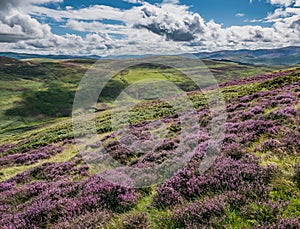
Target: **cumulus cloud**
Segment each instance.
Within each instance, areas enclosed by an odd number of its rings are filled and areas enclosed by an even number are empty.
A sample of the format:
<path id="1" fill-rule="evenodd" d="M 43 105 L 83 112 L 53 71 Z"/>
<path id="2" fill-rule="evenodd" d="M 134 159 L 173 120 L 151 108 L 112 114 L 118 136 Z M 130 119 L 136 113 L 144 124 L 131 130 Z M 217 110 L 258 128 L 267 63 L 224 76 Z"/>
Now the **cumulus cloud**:
<path id="1" fill-rule="evenodd" d="M 61 10 L 56 10 L 40 6 L 34 5 L 29 9 L 28 8 L 28 13 L 35 14 L 33 15 L 47 17 L 55 19 L 57 21 L 63 21 L 63 19 L 67 19 L 88 20 L 100 20 L 104 19 L 117 20 L 122 20 L 123 15 L 123 11 L 121 9 L 115 8 L 109 6 L 101 5 L 94 5 L 86 8 L 76 9 Z"/>
<path id="2" fill-rule="evenodd" d="M 14 43 L 19 41 L 20 40 L 25 40 L 29 38 L 21 34 L 9 33 L 0 32 L 0 42 L 10 43 Z"/>
<path id="3" fill-rule="evenodd" d="M 295 21 L 291 24 L 291 28 L 295 29 L 299 31 L 300 31 L 300 19 L 296 21 Z"/>
<path id="4" fill-rule="evenodd" d="M 195 39 L 197 34 L 204 33 L 205 27 L 204 21 L 202 17 L 198 14 L 193 14 L 187 11 L 187 7 L 176 6 L 172 4 L 164 4 L 160 7 L 148 4 L 145 5 L 136 9 L 136 14 L 141 16 L 138 21 L 133 22 L 133 28 L 140 29 L 146 29 L 156 34 L 163 36 L 168 40 L 179 41 L 191 41 Z"/>
<path id="5" fill-rule="evenodd" d="M 129 9 L 122 9 L 101 5 L 94 5 L 86 8 L 76 9 L 69 7 L 65 9 L 51 9 L 41 5 L 48 2 L 59 2 L 63 0 L 25 0 L 21 1 L 13 0 L 0 1 L 0 42 L 6 42 L 5 48 L 25 50 L 29 52 L 50 53 L 111 55 L 144 54 L 148 53 L 155 54 L 170 54 L 203 51 L 213 51 L 222 49 L 261 48 L 272 48 L 299 44 L 300 31 L 299 26 L 300 16 L 299 8 L 290 6 L 298 4 L 300 0 L 290 1 L 269 0 L 273 4 L 281 4 L 279 8 L 262 20 L 273 24 L 273 27 L 251 26 L 237 26 L 225 27 L 213 21 L 205 21 L 199 14 L 191 12 L 187 6 L 179 4 L 178 0 L 166 0 L 159 4 L 152 4 L 137 0 L 126 0 L 140 5 L 134 5 Z M 61 26 L 77 31 L 89 33 L 84 36 L 69 34 L 62 36 L 52 34 L 50 26 L 36 21 L 37 17 L 45 17 L 60 22 Z M 110 19 L 115 23 L 103 23 L 102 19 Z M 241 17 L 242 12 L 235 15 Z"/>
<path id="6" fill-rule="evenodd" d="M 20 40 L 25 40 L 33 38 L 41 38 L 47 36 L 51 33 L 51 29 L 49 25 L 40 23 L 29 15 L 22 11 L 31 4 L 41 4 L 49 2 L 58 2 L 62 0 L 25 0 L 21 1 L 13 0 L 0 0 L 0 26 L 1 30 L 0 39 L 1 42 L 7 41 L 14 42 Z"/>
<path id="7" fill-rule="evenodd" d="M 45 53 L 58 54 L 68 54 L 72 55 L 89 54 L 95 54 L 99 55 L 99 51 L 104 55 L 108 55 L 111 49 L 116 49 L 117 47 L 111 39 L 105 34 L 96 33 L 94 34 L 88 34 L 83 38 L 80 36 L 72 34 L 67 34 L 63 36 L 54 35 L 48 38 L 46 38 L 35 40 L 21 41 L 15 44 L 13 48 L 17 50 L 27 50 L 32 53 L 47 54 Z"/>
<path id="8" fill-rule="evenodd" d="M 71 19 L 69 20 L 68 20 L 65 26 L 66 27 L 76 31 L 87 32 L 98 32 L 105 33 L 120 34 L 124 34 L 129 33 L 131 29 L 126 26 L 127 25 L 111 24 L 105 24 L 101 22 L 97 21 L 93 21 L 89 22 Z"/>
<path id="9" fill-rule="evenodd" d="M 270 3 L 274 5 L 280 5 L 289 6 L 295 1 L 293 0 L 269 0 Z"/>

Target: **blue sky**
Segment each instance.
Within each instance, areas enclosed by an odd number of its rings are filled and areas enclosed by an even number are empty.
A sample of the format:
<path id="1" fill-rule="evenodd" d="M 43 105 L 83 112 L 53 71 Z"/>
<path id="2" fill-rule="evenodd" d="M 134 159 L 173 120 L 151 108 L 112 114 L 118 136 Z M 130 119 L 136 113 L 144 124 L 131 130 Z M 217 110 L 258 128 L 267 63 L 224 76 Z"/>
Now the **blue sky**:
<path id="1" fill-rule="evenodd" d="M 245 19 L 261 19 L 266 17 L 269 12 L 273 12 L 279 5 L 274 5 L 269 2 L 265 1 L 254 0 L 252 3 L 248 0 L 228 0 L 224 1 L 220 0 L 181 0 L 179 4 L 190 6 L 190 10 L 198 13 L 206 20 L 210 20 L 212 19 L 221 24 L 225 26 L 238 25 L 245 25 L 250 23 Z M 60 3 L 55 3 L 45 4 L 49 7 L 55 9 L 60 8 L 64 9 L 68 6 L 72 6 L 74 9 L 78 9 L 92 6 L 97 4 L 110 6 L 115 7 L 122 9 L 129 9 L 133 6 L 142 5 L 138 3 L 135 4 L 120 0 L 76 0 L 66 0 Z M 155 4 L 159 4 L 163 1 L 157 0 L 149 0 L 148 3 Z M 244 14 L 245 16 L 241 17 L 237 17 L 236 14 Z M 254 23 L 257 24 L 262 24 L 260 23 Z"/>
<path id="2" fill-rule="evenodd" d="M 251 49 L 266 48 L 274 48 L 293 45 L 299 45 L 300 29 L 300 0 L 178 0 L 63 0 L 1 0 L 0 5 L 0 51 L 10 51 L 38 53 L 67 54 L 83 54 L 112 55 L 142 54 L 177 53 L 247 48 Z"/>

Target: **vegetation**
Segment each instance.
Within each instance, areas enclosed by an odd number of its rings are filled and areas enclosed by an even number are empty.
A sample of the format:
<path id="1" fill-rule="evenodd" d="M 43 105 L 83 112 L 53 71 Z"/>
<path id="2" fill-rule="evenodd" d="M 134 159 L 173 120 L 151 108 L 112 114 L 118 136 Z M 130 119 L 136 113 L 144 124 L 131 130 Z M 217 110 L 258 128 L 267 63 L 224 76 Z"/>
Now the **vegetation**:
<path id="1" fill-rule="evenodd" d="M 105 180 L 86 163 L 76 148 L 70 117 L 73 97 L 80 78 L 94 61 L 88 60 L 49 61 L 39 60 L 22 62 L 6 58 L 2 60 L 0 72 L 2 83 L 0 93 L 1 100 L 0 181 L 0 228 L 258 228 L 300 228 L 300 159 L 299 155 L 300 137 L 299 119 L 300 115 L 300 68 L 265 73 L 272 70 L 265 67 L 256 67 L 222 62 L 206 61 L 207 66 L 211 68 L 220 84 L 220 89 L 226 101 L 227 116 L 225 135 L 221 151 L 213 166 L 203 174 L 199 170 L 199 165 L 202 161 L 211 138 L 209 133 L 211 116 L 205 96 L 200 91 L 193 91 L 194 85 L 177 71 L 156 66 L 135 66 L 117 74 L 100 96 L 99 100 L 106 107 L 96 112 L 98 136 L 107 151 L 114 159 L 125 165 L 142 168 L 146 168 L 163 162 L 176 151 L 181 141 L 185 142 L 185 151 L 189 150 L 189 138 L 197 138 L 197 145 L 192 158 L 186 167 L 161 184 L 154 187 L 135 189 L 129 186 L 121 186 Z M 153 137 L 153 121 L 161 121 L 166 127 L 165 139 L 159 141 L 154 150 L 143 154 L 136 150 L 139 146 L 118 141 L 116 137 L 118 133 L 112 129 L 110 121 L 112 102 L 126 86 L 138 81 L 140 77 L 152 79 L 169 79 L 187 92 L 197 111 L 199 119 L 199 130 L 196 136 L 179 137 L 181 133 L 180 120 L 171 106 L 160 100 L 145 101 L 134 107 L 130 114 L 130 128 L 136 139 L 143 141 L 151 141 Z M 96 150 L 98 146 L 91 143 L 88 147 Z"/>

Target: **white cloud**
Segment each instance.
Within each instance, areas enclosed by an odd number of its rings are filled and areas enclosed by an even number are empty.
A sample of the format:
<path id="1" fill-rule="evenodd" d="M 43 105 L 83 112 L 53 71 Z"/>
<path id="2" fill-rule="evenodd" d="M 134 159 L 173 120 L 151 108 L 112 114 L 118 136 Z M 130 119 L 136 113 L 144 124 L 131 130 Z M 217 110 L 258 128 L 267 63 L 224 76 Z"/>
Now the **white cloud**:
<path id="1" fill-rule="evenodd" d="M 114 24 L 106 24 L 96 21 L 89 22 L 74 20 L 75 19 L 71 19 L 69 20 L 68 20 L 65 26 L 66 27 L 76 31 L 87 32 L 98 32 L 107 33 L 120 34 L 124 34 L 128 32 L 132 29 L 127 27 L 129 26 Z"/>
<path id="2" fill-rule="evenodd" d="M 35 14 L 35 15 L 39 16 L 43 16 L 47 17 L 52 18 L 58 21 L 62 21 L 62 19 L 67 19 L 88 20 L 100 20 L 105 19 L 118 20 L 122 20 L 123 12 L 122 10 L 108 6 L 102 5 L 95 5 L 89 7 L 76 10 L 72 10 L 70 9 L 66 11 L 64 10 L 56 10 L 39 6 L 33 6 L 29 9 L 27 9 L 27 13 Z"/>
<path id="3" fill-rule="evenodd" d="M 235 16 L 240 17 L 244 17 L 246 15 L 243 13 L 238 13 L 236 14 L 235 15 Z"/>
<path id="4" fill-rule="evenodd" d="M 274 24 L 270 28 L 259 26 L 233 26 L 226 28 L 212 20 L 207 22 L 199 14 L 190 12 L 187 6 L 179 5 L 177 1 L 165 1 L 159 5 L 153 5 L 145 2 L 126 10 L 100 5 L 96 5 L 76 10 L 70 7 L 57 10 L 36 4 L 50 2 L 50 0 L 28 0 L 22 1 L 12 0 L 0 1 L 0 42 L 5 42 L 5 45 L 0 46 L 1 50 L 11 49 L 21 49 L 29 52 L 46 53 L 85 54 L 110 55 L 141 54 L 151 53 L 156 54 L 169 54 L 207 50 L 211 51 L 223 49 L 232 49 L 251 48 L 249 49 L 280 47 L 290 45 L 299 45 L 300 29 L 300 8 L 290 7 L 279 8 L 269 15 L 263 20 Z M 52 34 L 49 25 L 40 23 L 32 15 L 39 17 L 48 17 L 61 22 L 62 26 L 78 31 L 90 33 L 83 37 L 72 34 L 61 36 Z M 120 23 L 112 24 L 105 24 L 99 20 L 108 19 L 120 21 Z M 58 2 L 62 0 L 55 0 L 51 2 Z M 237 16 L 244 16 L 240 12 Z M 133 2 L 138 2 L 133 0 L 127 0 Z M 276 0 L 271 2 L 275 4 Z"/>
<path id="5" fill-rule="evenodd" d="M 179 4 L 179 0 L 163 0 L 162 3 L 163 4 Z"/>
<path id="6" fill-rule="evenodd" d="M 124 0 L 122 1 L 126 2 L 134 4 L 141 3 L 144 1 L 140 0 Z"/>
<path id="7" fill-rule="evenodd" d="M 72 10 L 74 8 L 71 6 L 66 6 L 66 10 Z"/>
<path id="8" fill-rule="evenodd" d="M 50 2 L 58 2 L 62 0 L 26 0 L 22 1 L 12 0 L 2 0 L 0 3 L 0 23 L 1 29 L 0 40 L 5 40 L 11 38 L 16 41 L 18 40 L 25 40 L 35 38 L 42 38 L 51 35 L 51 29 L 49 25 L 40 23 L 29 15 L 23 12 L 23 8 L 24 9 L 31 3 L 36 3 L 40 4 Z"/>
<path id="9" fill-rule="evenodd" d="M 197 34 L 204 33 L 205 27 L 204 21 L 202 17 L 198 14 L 193 14 L 188 12 L 186 7 L 182 6 L 178 6 L 170 4 L 165 4 L 160 7 L 147 4 L 143 5 L 145 6 L 133 8 L 135 15 L 139 15 L 139 18 L 135 18 L 135 20 L 131 20 L 131 17 L 127 18 L 128 22 L 133 28 L 138 29 L 145 29 L 159 35 L 164 36 L 167 40 L 182 41 L 189 41 L 194 40 Z"/>
<path id="10" fill-rule="evenodd" d="M 270 3 L 274 5 L 279 5 L 288 6 L 292 5 L 293 2 L 295 2 L 295 0 L 269 0 Z"/>

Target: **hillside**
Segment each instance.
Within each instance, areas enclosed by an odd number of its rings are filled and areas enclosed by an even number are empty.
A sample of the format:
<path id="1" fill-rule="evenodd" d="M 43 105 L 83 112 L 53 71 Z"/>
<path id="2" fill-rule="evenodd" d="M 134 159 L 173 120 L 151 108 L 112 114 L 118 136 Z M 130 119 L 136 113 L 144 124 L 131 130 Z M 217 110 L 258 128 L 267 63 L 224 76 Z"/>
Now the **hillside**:
<path id="1" fill-rule="evenodd" d="M 197 53 L 196 56 L 202 59 L 226 60 L 240 63 L 249 64 L 260 65 L 277 66 L 275 65 L 287 66 L 300 64 L 299 62 L 300 56 L 300 47 L 295 46 L 293 47 L 288 47 L 277 49 L 268 49 L 250 50 L 244 49 L 246 50 L 240 50 L 224 51 Z"/>
<path id="2" fill-rule="evenodd" d="M 0 134 L 5 136 L 14 133 L 23 132 L 24 130 L 33 129 L 58 118 L 68 117 L 71 111 L 74 95 L 78 85 L 82 77 L 89 68 L 94 64 L 96 60 L 86 59 L 65 60 L 43 59 L 19 60 L 0 56 Z M 118 76 L 108 85 L 102 97 L 103 101 L 109 103 L 128 83 L 137 79 L 141 73 L 145 78 L 158 78 L 165 79 L 170 74 L 173 76 L 171 80 L 185 90 L 192 90 L 191 81 L 186 79 L 178 73 L 174 74 L 174 70 L 170 69 L 159 70 L 147 68 L 147 66 L 140 66 Z M 230 80 L 274 71 L 276 67 L 260 67 L 241 65 L 233 63 L 212 61 L 208 60 L 204 62 L 214 75 L 218 82 L 224 82 Z"/>
<path id="3" fill-rule="evenodd" d="M 205 63 L 214 75 L 225 99 L 227 116 L 224 140 L 218 157 L 212 167 L 203 174 L 197 169 L 211 140 L 210 132 L 212 115 L 205 97 L 201 92 L 196 90 L 193 83 L 177 70 L 148 65 L 139 65 L 118 73 L 108 84 L 99 99 L 99 105 L 106 105 L 96 112 L 96 127 L 99 138 L 108 154 L 121 164 L 136 168 L 146 168 L 162 163 L 176 151 L 182 140 L 188 152 L 192 144 L 189 140 L 197 137 L 196 148 L 188 165 L 162 184 L 145 188 L 135 189 L 129 186 L 120 186 L 105 180 L 96 173 L 94 168 L 83 159 L 76 146 L 72 129 L 71 110 L 75 91 L 82 77 L 95 60 L 54 60 L 46 59 L 18 60 L 1 56 L 0 67 L 0 129 L 0 228 L 261 228 L 300 228 L 300 104 L 300 68 L 292 68 L 286 69 L 246 65 L 222 61 L 206 60 Z M 165 140 L 161 138 L 154 151 L 143 154 L 127 148 L 116 139 L 117 131 L 113 131 L 110 120 L 112 102 L 125 87 L 136 82 L 141 78 L 156 79 L 167 79 L 188 93 L 199 118 L 199 130 L 195 136 L 181 136 L 181 121 L 172 108 L 161 100 L 145 101 L 134 108 L 130 114 L 130 127 L 136 138 L 142 141 L 152 140 L 153 131 L 157 130 L 152 123 L 161 122 L 166 128 Z M 96 150 L 98 146 L 91 143 L 88 148 Z"/>
<path id="4" fill-rule="evenodd" d="M 201 59 L 207 59 L 219 61 L 229 61 L 237 63 L 253 65 L 280 66 L 285 66 L 298 65 L 300 56 L 300 46 L 291 46 L 289 47 L 280 48 L 274 49 L 265 49 L 251 50 L 247 49 L 239 50 L 230 50 L 210 52 L 203 52 L 195 53 L 193 54 Z M 4 52 L 0 52 L 0 56 L 22 60 L 29 59 L 54 59 L 58 60 L 73 59 L 87 59 L 96 60 L 108 58 L 141 58 L 149 55 L 131 56 L 130 55 L 124 56 L 108 56 L 104 57 L 93 55 L 86 56 L 58 55 L 50 55 L 32 54 L 22 53 Z"/>

